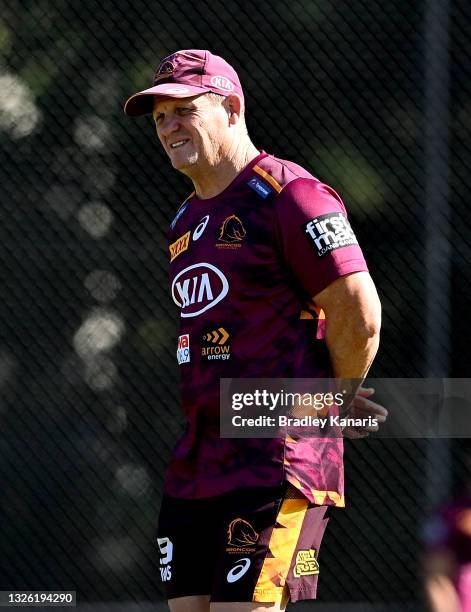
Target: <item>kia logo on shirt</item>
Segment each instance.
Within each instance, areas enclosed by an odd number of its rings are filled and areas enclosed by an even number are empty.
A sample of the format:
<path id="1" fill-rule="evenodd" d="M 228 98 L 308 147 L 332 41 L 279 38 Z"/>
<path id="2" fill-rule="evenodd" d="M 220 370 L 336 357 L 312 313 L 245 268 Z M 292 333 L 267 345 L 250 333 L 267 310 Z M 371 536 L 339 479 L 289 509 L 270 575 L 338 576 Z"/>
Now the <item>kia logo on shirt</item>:
<path id="1" fill-rule="evenodd" d="M 172 282 L 172 295 L 174 302 L 181 308 L 181 317 L 193 317 L 199 315 L 218 304 L 228 294 L 229 284 L 224 274 L 216 267 L 208 263 L 199 263 L 190 266 L 179 272 Z"/>

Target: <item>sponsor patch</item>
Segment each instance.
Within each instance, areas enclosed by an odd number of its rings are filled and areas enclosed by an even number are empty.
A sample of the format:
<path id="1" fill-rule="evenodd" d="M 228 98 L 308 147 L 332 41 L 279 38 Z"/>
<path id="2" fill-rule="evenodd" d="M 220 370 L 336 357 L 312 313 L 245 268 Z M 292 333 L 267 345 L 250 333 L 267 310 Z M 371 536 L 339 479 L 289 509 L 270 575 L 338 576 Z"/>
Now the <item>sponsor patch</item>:
<path id="1" fill-rule="evenodd" d="M 251 554 L 255 552 L 256 546 L 255 546 L 259 538 L 259 534 L 255 530 L 249 522 L 239 517 L 231 521 L 227 530 L 227 543 L 226 552 L 230 554 Z"/>
<path id="2" fill-rule="evenodd" d="M 173 230 L 176 224 L 185 211 L 188 205 L 188 203 L 185 203 L 177 212 L 170 226 L 172 230 Z"/>
<path id="3" fill-rule="evenodd" d="M 154 83 L 160 79 L 168 77 L 173 74 L 174 70 L 174 65 L 171 61 L 167 60 L 166 59 L 159 67 L 155 74 L 154 79 Z"/>
<path id="4" fill-rule="evenodd" d="M 188 249 L 189 242 L 190 238 L 190 231 L 189 231 L 183 235 L 174 242 L 169 245 L 170 258 L 170 262 L 171 262 L 182 253 Z"/>
<path id="5" fill-rule="evenodd" d="M 295 577 L 298 578 L 302 576 L 314 575 L 319 574 L 319 566 L 317 560 L 315 556 L 316 551 L 313 549 L 307 550 L 298 550 L 296 558 L 296 563 L 293 572 Z"/>
<path id="6" fill-rule="evenodd" d="M 177 349 L 177 361 L 179 365 L 190 362 L 190 339 L 189 334 L 179 335 Z"/>
<path id="7" fill-rule="evenodd" d="M 248 181 L 247 185 L 251 188 L 259 195 L 264 199 L 268 197 L 272 192 L 273 194 L 273 189 L 267 185 L 262 181 L 256 177 L 254 177 Z"/>
<path id="8" fill-rule="evenodd" d="M 205 230 L 209 220 L 209 215 L 206 215 L 206 216 L 202 218 L 198 225 L 195 229 L 192 236 L 193 241 L 197 241 L 201 236 Z"/>
<path id="9" fill-rule="evenodd" d="M 173 544 L 168 537 L 163 538 L 157 538 L 157 541 L 160 553 L 160 572 L 162 581 L 165 582 L 170 581 L 172 576 L 171 571 L 171 563 L 173 556 Z"/>
<path id="10" fill-rule="evenodd" d="M 223 221 L 220 230 L 218 240 L 215 246 L 218 248 L 231 249 L 240 248 L 242 242 L 246 236 L 246 231 L 240 218 L 235 215 L 231 215 Z"/>
<path id="11" fill-rule="evenodd" d="M 223 76 L 213 75 L 215 76 L 212 76 L 210 81 L 213 86 L 219 89 L 221 89 L 227 91 L 232 91 L 234 90 L 234 86 L 232 82 L 230 80 Z"/>
<path id="12" fill-rule="evenodd" d="M 213 307 L 225 298 L 229 290 L 229 284 L 227 279 L 223 273 L 216 267 L 211 264 L 202 262 L 190 266 L 180 271 L 173 280 L 172 287 L 172 297 L 176 305 L 180 307 L 181 311 L 181 318 L 197 316 L 202 313 Z"/>
<path id="13" fill-rule="evenodd" d="M 245 575 L 250 567 L 252 561 L 248 558 L 242 558 L 236 561 L 236 565 L 228 572 L 226 579 L 228 583 L 233 583 L 237 581 Z"/>
<path id="14" fill-rule="evenodd" d="M 358 244 L 356 237 L 345 215 L 341 213 L 328 213 L 317 217 L 308 222 L 302 227 L 313 245 L 316 252 L 320 258 L 329 252 L 347 246 Z"/>
<path id="15" fill-rule="evenodd" d="M 225 327 L 219 327 L 217 328 L 210 328 L 203 333 L 202 340 L 201 355 L 204 360 L 209 361 L 226 361 L 230 359 L 231 352 L 230 339 L 230 334 Z"/>

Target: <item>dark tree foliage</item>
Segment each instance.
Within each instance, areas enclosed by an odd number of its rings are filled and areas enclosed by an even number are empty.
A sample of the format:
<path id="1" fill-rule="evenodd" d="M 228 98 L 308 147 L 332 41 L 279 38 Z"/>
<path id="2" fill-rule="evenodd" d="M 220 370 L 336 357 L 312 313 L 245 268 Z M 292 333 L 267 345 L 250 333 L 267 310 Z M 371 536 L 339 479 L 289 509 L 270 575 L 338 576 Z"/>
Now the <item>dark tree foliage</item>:
<path id="1" fill-rule="evenodd" d="M 338 191 L 346 204 L 382 298 L 384 313 L 382 343 L 373 374 L 396 377 L 424 375 L 426 293 L 424 261 L 424 2 L 323 0 L 210 2 L 119 0 L 7 0 L 0 12 L 0 145 L 2 289 L 0 339 L 0 473 L 2 478 L 0 512 L 0 589 L 77 589 L 80 600 L 153 599 L 159 596 L 154 532 L 165 464 L 183 423 L 178 410 L 178 372 L 175 357 L 176 314 L 167 287 L 166 230 L 179 204 L 191 189 L 187 180 L 173 172 L 158 145 L 151 118 L 125 118 L 121 106 L 128 95 L 150 86 L 159 58 L 181 48 L 210 48 L 237 67 L 246 93 L 248 128 L 257 147 L 302 164 Z M 417 525 L 420 519 L 423 448 L 416 442 L 378 441 L 350 447 L 347 462 L 349 512 L 340 516 L 325 545 L 325 567 L 320 596 L 334 600 L 411 600 L 417 596 Z M 468 60 L 471 43 L 469 12 L 463 0 L 453 2 L 450 25 L 449 172 L 451 211 L 451 303 L 443 302 L 451 325 L 450 375 L 465 377 L 470 360 L 467 327 L 471 214 L 467 202 L 470 183 L 471 92 Z"/>

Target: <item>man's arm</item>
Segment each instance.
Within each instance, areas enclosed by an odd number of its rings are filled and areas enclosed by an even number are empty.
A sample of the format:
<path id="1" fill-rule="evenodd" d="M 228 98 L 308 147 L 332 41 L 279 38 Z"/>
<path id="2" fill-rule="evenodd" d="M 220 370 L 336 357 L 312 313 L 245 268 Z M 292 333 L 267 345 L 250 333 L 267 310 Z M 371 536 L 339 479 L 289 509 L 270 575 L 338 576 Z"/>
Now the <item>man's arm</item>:
<path id="1" fill-rule="evenodd" d="M 381 320 L 381 307 L 375 286 L 368 272 L 357 272 L 337 279 L 313 298 L 316 305 L 324 310 L 326 318 L 326 335 L 325 339 L 331 361 L 334 376 L 339 379 L 364 379 L 376 354 L 379 344 L 379 340 Z"/>
<path id="2" fill-rule="evenodd" d="M 381 305 L 373 282 L 368 272 L 358 272 L 339 278 L 314 297 L 315 304 L 324 310 L 326 318 L 326 344 L 329 352 L 334 375 L 338 380 L 339 388 L 351 398 L 346 404 L 351 415 L 355 417 L 374 417 L 378 423 L 385 422 L 388 413 L 385 408 L 369 399 L 375 389 L 365 389 L 360 386 L 369 369 L 378 349 L 381 318 Z M 362 438 L 379 429 L 376 425 L 367 425 L 360 427 L 346 427 L 343 431 L 344 437 L 354 438 Z"/>

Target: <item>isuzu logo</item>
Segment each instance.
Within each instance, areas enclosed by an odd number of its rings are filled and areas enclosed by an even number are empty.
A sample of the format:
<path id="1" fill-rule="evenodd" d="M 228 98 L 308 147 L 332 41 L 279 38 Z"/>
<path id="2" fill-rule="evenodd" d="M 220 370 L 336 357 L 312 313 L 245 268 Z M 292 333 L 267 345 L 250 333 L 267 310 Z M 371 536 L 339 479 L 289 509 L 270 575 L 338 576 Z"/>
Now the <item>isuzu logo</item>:
<path id="1" fill-rule="evenodd" d="M 181 271 L 174 279 L 172 285 L 172 295 L 174 302 L 181 308 L 181 317 L 193 317 L 198 315 L 213 307 L 221 301 L 228 294 L 229 284 L 224 274 L 216 267 L 208 263 L 199 263 L 188 267 Z"/>

